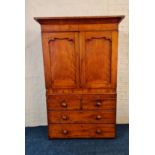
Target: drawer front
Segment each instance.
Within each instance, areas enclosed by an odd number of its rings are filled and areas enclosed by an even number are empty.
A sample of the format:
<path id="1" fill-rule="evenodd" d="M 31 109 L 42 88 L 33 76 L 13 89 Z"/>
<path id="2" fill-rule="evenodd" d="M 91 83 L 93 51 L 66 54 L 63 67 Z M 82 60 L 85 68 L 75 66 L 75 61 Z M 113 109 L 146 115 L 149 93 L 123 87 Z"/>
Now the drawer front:
<path id="1" fill-rule="evenodd" d="M 50 124 L 48 128 L 48 132 L 49 138 L 114 138 L 115 136 L 115 124 L 82 124 Z"/>
<path id="2" fill-rule="evenodd" d="M 76 95 L 50 95 L 52 96 L 48 96 L 47 101 L 47 106 L 48 110 L 76 110 L 80 109 L 80 96 Z"/>
<path id="3" fill-rule="evenodd" d="M 107 110 L 111 110 L 116 109 L 116 98 L 110 98 L 110 96 L 98 95 L 83 95 L 82 98 L 82 108 L 88 110 L 100 110 L 98 109 Z"/>
<path id="4" fill-rule="evenodd" d="M 49 111 L 48 114 L 48 122 L 51 123 L 115 123 L 115 111 L 110 111 L 106 112 L 106 111 L 97 110 L 95 111 Z"/>
<path id="5" fill-rule="evenodd" d="M 92 110 L 92 109 L 97 110 L 98 109 L 111 110 L 116 108 L 116 99 L 92 99 L 90 100 L 83 100 L 82 105 L 83 109 Z"/>

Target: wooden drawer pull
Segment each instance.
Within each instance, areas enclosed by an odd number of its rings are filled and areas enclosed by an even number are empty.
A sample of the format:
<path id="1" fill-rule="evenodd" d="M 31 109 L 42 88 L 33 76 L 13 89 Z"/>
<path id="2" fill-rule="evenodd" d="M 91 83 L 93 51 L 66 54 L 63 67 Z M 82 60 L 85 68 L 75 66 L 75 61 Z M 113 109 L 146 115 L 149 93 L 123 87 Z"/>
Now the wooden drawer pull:
<path id="1" fill-rule="evenodd" d="M 96 106 L 99 106 L 97 107 L 101 106 L 102 103 L 99 101 L 97 101 L 96 104 Z"/>
<path id="2" fill-rule="evenodd" d="M 101 134 L 102 131 L 99 129 L 97 129 L 96 132 L 97 134 Z"/>
<path id="3" fill-rule="evenodd" d="M 62 118 L 63 120 L 67 120 L 69 118 L 65 115 L 63 115 Z"/>
<path id="4" fill-rule="evenodd" d="M 66 102 L 62 102 L 61 105 L 63 107 L 67 107 L 67 103 Z"/>
<path id="5" fill-rule="evenodd" d="M 96 118 L 98 120 L 99 120 L 103 117 L 101 115 L 97 115 Z"/>
<path id="6" fill-rule="evenodd" d="M 63 130 L 62 133 L 66 135 L 68 134 L 68 131 L 67 130 Z"/>

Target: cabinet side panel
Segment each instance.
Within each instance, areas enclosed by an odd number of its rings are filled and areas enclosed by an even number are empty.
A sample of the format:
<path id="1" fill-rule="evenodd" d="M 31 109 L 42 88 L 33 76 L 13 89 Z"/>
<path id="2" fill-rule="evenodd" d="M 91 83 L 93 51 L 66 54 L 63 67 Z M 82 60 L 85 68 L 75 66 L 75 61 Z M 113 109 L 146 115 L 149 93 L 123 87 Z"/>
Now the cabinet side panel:
<path id="1" fill-rule="evenodd" d="M 47 33 L 43 33 L 42 31 L 42 49 L 43 55 L 44 69 L 45 81 L 46 89 L 52 88 L 51 87 L 51 83 L 52 85 L 51 81 L 50 66 L 50 53 L 48 51 L 47 37 Z"/>
<path id="2" fill-rule="evenodd" d="M 111 72 L 111 76 L 112 74 L 111 78 L 112 88 L 115 88 L 116 90 L 117 86 L 117 68 L 118 54 L 118 31 L 113 31 L 112 34 L 112 57 Z"/>

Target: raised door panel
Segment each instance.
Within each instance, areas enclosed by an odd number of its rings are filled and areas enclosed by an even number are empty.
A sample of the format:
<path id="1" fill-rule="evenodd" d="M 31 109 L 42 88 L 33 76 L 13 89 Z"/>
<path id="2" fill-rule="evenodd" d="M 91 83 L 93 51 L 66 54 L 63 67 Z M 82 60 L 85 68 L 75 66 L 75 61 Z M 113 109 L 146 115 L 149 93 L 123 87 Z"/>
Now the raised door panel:
<path id="1" fill-rule="evenodd" d="M 113 61 L 115 58 L 115 51 L 113 51 L 113 35 L 111 31 L 107 31 L 105 32 L 81 32 L 80 38 L 81 58 L 81 75 L 82 73 L 81 81 L 81 85 L 82 87 L 91 88 L 110 88 L 114 86 L 114 83 L 116 79 L 112 79 L 114 78 L 115 70 L 116 66 L 114 66 Z"/>
<path id="2" fill-rule="evenodd" d="M 44 50 L 44 54 L 47 55 L 48 52 L 47 60 L 46 58 L 45 63 L 47 63 L 47 65 L 45 65 L 45 69 L 47 72 L 47 77 L 46 82 L 48 86 L 46 87 L 59 88 L 74 88 L 78 87 L 78 61 L 78 54 L 77 50 L 78 46 L 78 34 L 73 32 L 71 33 L 66 33 L 44 33 L 43 36 L 43 42 L 44 40 L 43 46 L 45 46 Z"/>

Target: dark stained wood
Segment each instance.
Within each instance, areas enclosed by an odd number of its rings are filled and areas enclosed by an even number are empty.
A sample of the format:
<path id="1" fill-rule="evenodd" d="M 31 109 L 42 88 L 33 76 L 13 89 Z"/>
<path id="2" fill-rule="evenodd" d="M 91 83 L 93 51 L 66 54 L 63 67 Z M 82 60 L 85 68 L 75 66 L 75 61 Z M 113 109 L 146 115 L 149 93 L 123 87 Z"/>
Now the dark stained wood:
<path id="1" fill-rule="evenodd" d="M 115 136 L 115 124 L 82 124 L 49 124 L 48 133 L 49 138 L 114 138 Z"/>
<path id="2" fill-rule="evenodd" d="M 117 66 L 118 44 L 118 25 L 125 16 L 99 16 L 97 17 L 94 16 L 90 17 L 36 17 L 35 20 L 41 24 L 42 43 L 44 67 L 47 107 L 48 123 L 48 132 L 49 138 L 111 138 L 115 137 L 116 110 L 117 88 Z"/>
<path id="3" fill-rule="evenodd" d="M 58 89 L 50 88 L 46 91 L 47 95 L 51 95 L 56 94 L 54 95 L 59 94 L 71 94 L 69 93 L 74 94 L 91 94 L 91 95 L 95 94 L 99 94 L 111 97 L 116 97 L 116 88 L 107 88 L 109 89 L 105 88 L 100 89 L 102 88 L 94 88 L 96 89 L 92 88 L 94 89 L 88 88 L 81 88 L 83 89 L 79 88 L 65 89 L 66 88 L 62 89 Z"/>
<path id="4" fill-rule="evenodd" d="M 35 17 L 34 19 L 38 22 L 43 25 L 44 24 L 73 24 L 84 23 L 89 24 L 96 23 L 100 24 L 105 23 L 118 23 L 125 17 L 123 16 L 82 16 L 80 17 Z"/>

